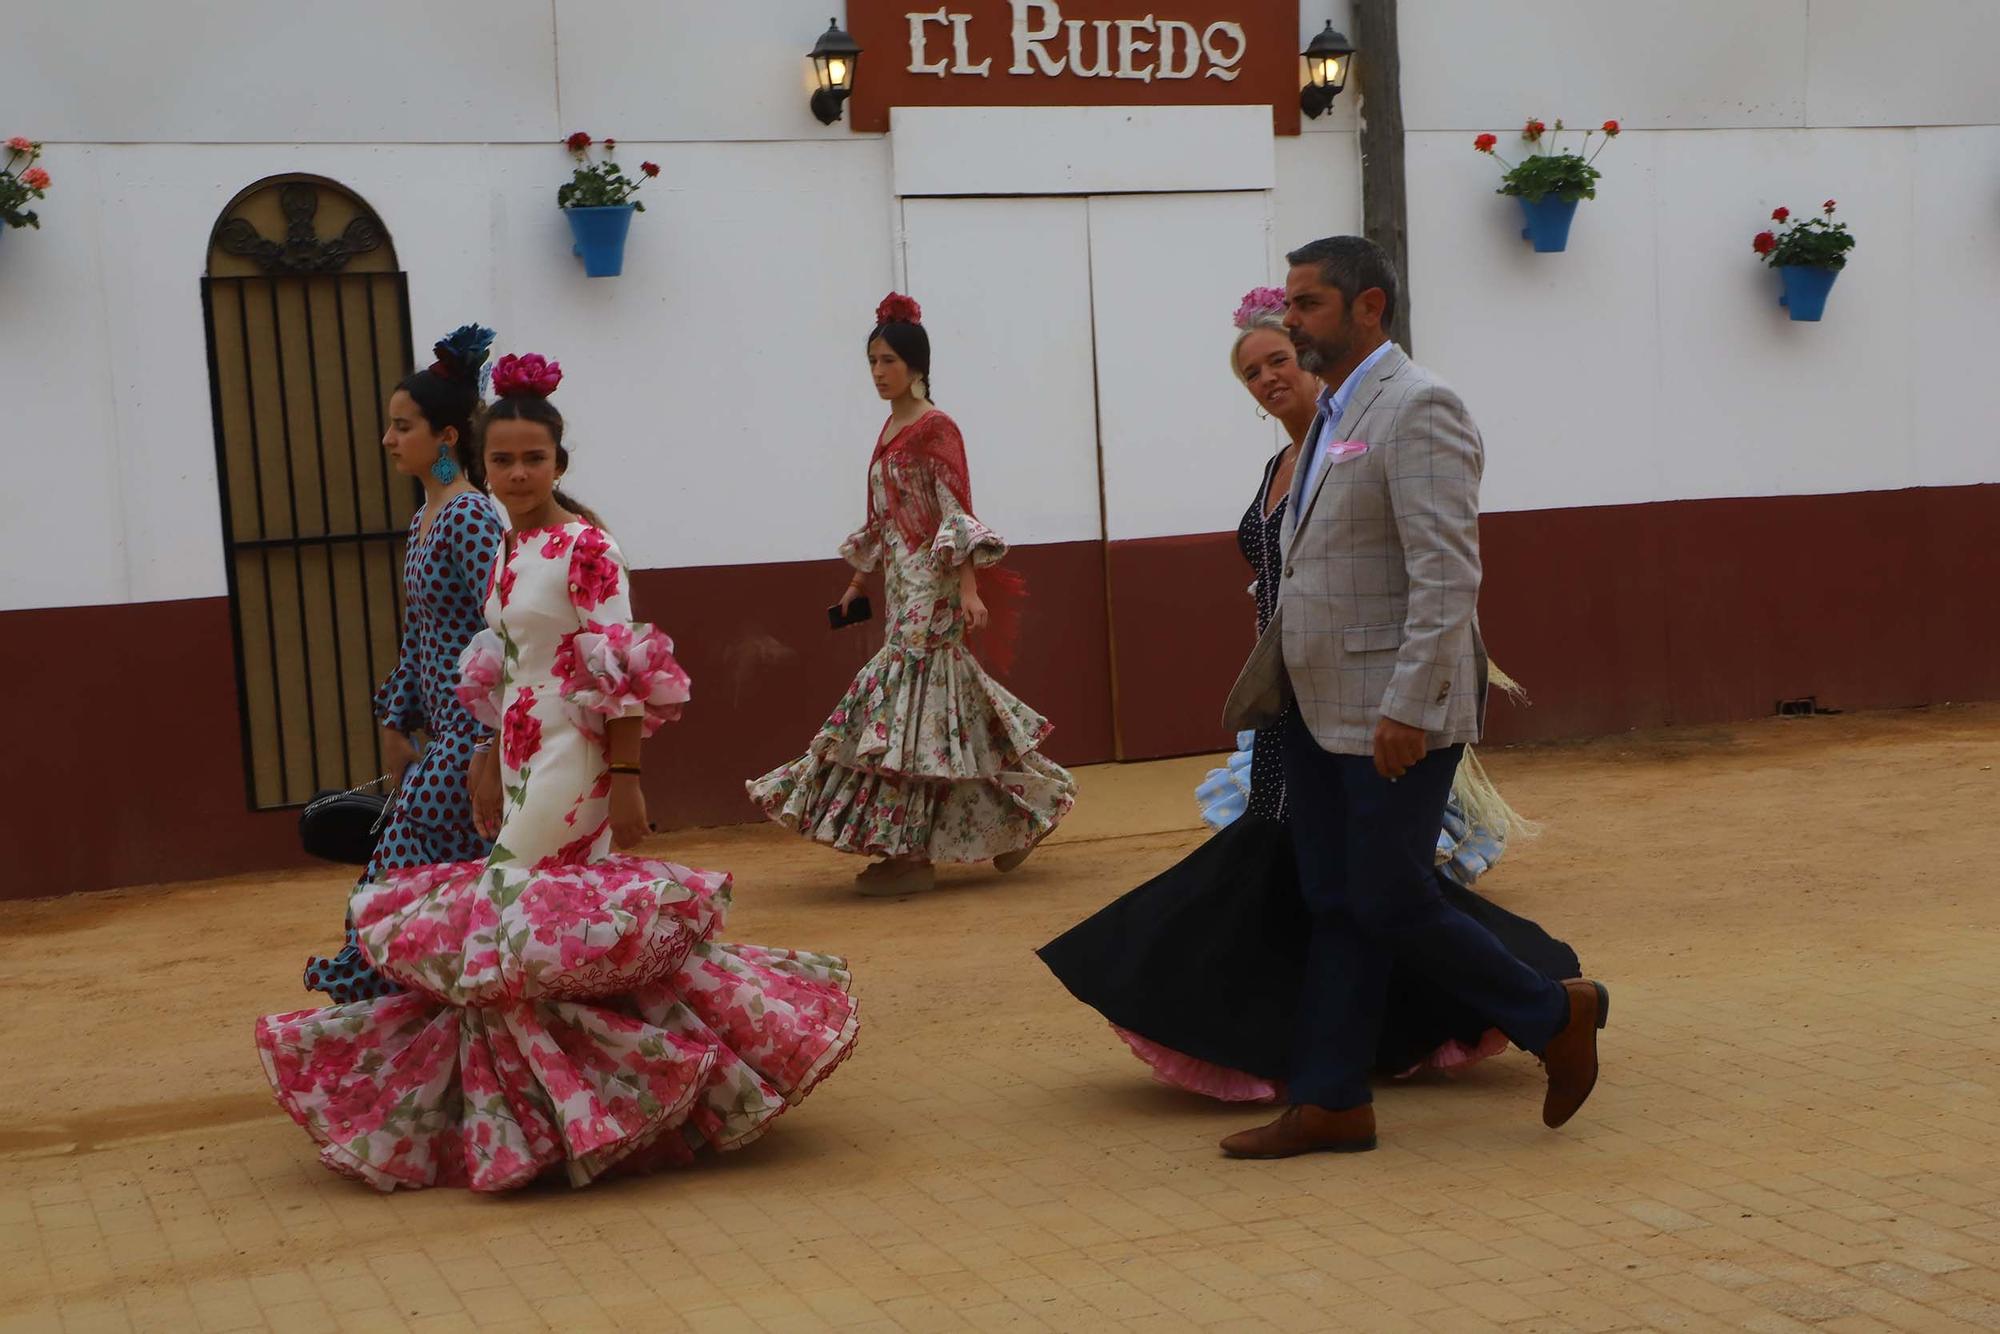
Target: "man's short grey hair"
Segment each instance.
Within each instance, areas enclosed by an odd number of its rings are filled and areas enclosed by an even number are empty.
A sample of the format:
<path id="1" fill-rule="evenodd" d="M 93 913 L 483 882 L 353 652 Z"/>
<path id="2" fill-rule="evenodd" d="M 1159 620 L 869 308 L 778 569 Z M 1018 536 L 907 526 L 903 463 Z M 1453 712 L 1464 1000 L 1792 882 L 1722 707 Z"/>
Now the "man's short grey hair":
<path id="1" fill-rule="evenodd" d="M 1385 300 L 1381 323 L 1385 330 L 1392 326 L 1398 303 L 1398 277 L 1390 257 L 1382 247 L 1366 237 L 1346 235 L 1318 239 L 1288 253 L 1287 262 L 1292 266 L 1313 265 L 1318 268 L 1323 282 L 1341 292 L 1350 306 L 1359 293 L 1370 288 L 1379 288 L 1385 293 Z"/>

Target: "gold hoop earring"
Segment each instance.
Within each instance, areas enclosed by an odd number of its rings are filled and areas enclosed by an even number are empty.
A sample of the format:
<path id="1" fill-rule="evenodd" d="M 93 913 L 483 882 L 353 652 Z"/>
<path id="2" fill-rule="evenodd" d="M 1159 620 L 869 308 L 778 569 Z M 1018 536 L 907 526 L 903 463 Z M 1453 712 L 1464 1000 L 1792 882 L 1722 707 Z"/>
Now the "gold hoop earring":
<path id="1" fill-rule="evenodd" d="M 1260 420 L 1270 420 L 1270 414 L 1260 407 L 1256 409 L 1256 414 Z"/>

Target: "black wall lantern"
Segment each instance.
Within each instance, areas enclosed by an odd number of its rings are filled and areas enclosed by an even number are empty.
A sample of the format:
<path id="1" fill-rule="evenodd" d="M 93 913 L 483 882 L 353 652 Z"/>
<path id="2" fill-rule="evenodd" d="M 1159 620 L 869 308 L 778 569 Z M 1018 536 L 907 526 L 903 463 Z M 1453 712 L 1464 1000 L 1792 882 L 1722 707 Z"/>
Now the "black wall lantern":
<path id="1" fill-rule="evenodd" d="M 819 38 L 810 54 L 815 68 L 817 87 L 810 99 L 811 110 L 822 124 L 831 125 L 840 118 L 844 103 L 851 93 L 855 69 L 862 49 L 848 33 L 840 29 L 835 20 L 830 19 L 828 29 Z"/>
<path id="2" fill-rule="evenodd" d="M 1306 62 L 1309 80 L 1300 93 L 1300 109 L 1308 118 L 1317 118 L 1330 108 L 1347 81 L 1355 49 L 1344 35 L 1334 30 L 1329 19 L 1323 31 L 1313 38 L 1302 54 Z"/>

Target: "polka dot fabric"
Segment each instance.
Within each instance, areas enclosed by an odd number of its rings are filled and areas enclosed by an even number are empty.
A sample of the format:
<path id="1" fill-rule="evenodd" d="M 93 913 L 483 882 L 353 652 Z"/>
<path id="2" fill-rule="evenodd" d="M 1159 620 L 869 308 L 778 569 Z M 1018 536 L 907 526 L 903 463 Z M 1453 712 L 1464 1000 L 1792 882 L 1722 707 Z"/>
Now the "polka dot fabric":
<path id="1" fill-rule="evenodd" d="M 373 699 L 376 718 L 400 731 L 426 733 L 429 738 L 420 757 L 404 777 L 362 883 L 374 880 L 384 871 L 437 863 L 483 859 L 491 846 L 474 829 L 464 774 L 476 740 L 489 734 L 466 713 L 454 692 L 458 659 L 471 638 L 484 627 L 483 606 L 504 537 L 504 526 L 494 504 L 482 493 L 467 492 L 448 500 L 428 533 L 421 534 L 422 512 L 413 517 L 405 562 L 406 614 L 400 662 Z M 335 1004 L 395 994 L 401 988 L 372 971 L 358 948 L 350 919 L 341 951 L 307 960 L 305 988 L 326 993 Z"/>

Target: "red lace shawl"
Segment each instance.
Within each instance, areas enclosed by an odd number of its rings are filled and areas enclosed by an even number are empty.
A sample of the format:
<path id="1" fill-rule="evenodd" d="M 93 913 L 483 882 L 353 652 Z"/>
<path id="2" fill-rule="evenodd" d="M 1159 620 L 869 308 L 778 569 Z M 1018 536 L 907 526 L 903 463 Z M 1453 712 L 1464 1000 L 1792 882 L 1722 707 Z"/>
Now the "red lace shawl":
<path id="1" fill-rule="evenodd" d="M 955 423 L 944 413 L 934 409 L 893 435 L 879 440 L 869 463 L 871 474 L 876 463 L 895 464 L 882 470 L 888 512 L 879 512 L 870 486 L 867 515 L 872 530 L 885 521 L 895 526 L 911 551 L 927 551 L 944 520 L 937 487 L 941 482 L 967 514 L 974 513 L 964 441 Z M 978 637 L 978 654 L 998 671 L 1012 665 L 1027 582 L 1019 573 L 994 566 L 976 572 L 978 592 L 989 611 L 989 625 Z"/>

